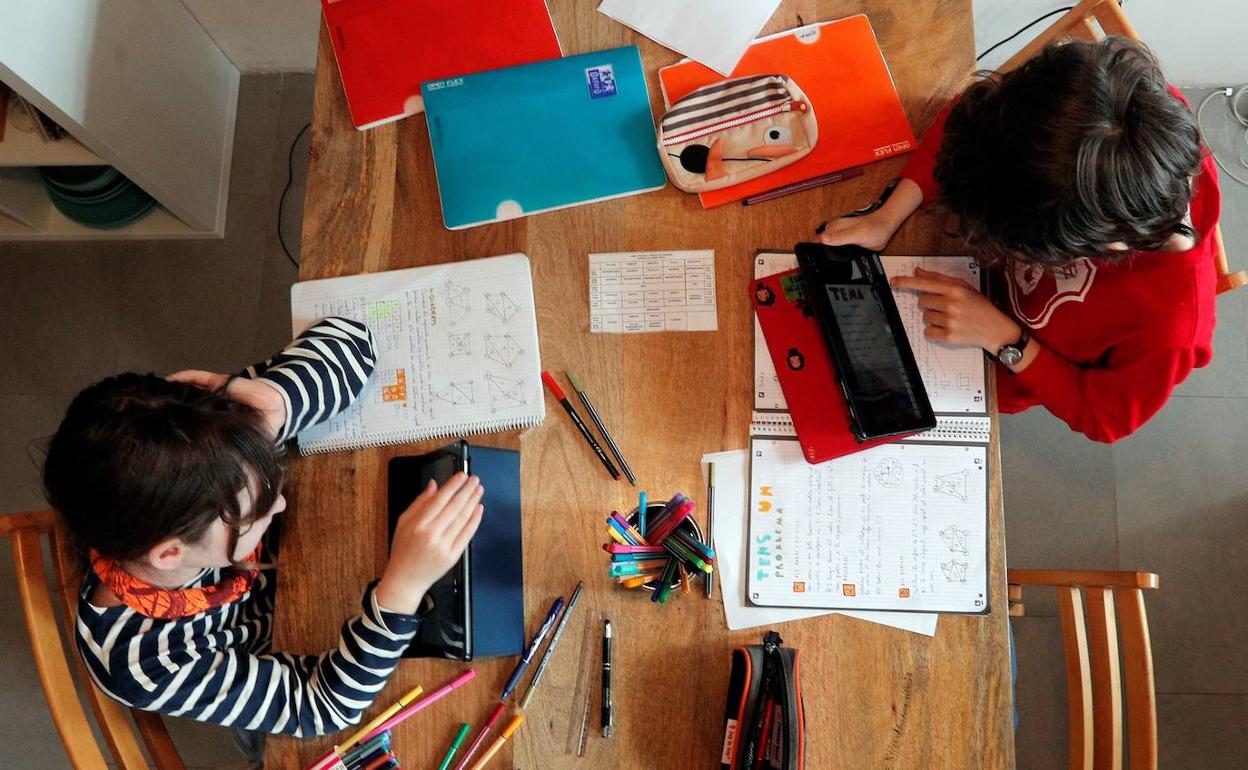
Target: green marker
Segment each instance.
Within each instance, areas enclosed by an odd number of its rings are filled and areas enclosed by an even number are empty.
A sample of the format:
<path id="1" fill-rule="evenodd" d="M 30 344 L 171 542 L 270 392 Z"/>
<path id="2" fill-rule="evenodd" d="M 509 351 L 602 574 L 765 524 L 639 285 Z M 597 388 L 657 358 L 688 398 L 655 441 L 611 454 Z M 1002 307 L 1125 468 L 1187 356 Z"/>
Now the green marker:
<path id="1" fill-rule="evenodd" d="M 451 763 L 455 755 L 465 740 L 470 730 L 470 723 L 462 723 L 459 731 L 451 746 L 439 765 L 437 770 L 447 770 Z"/>

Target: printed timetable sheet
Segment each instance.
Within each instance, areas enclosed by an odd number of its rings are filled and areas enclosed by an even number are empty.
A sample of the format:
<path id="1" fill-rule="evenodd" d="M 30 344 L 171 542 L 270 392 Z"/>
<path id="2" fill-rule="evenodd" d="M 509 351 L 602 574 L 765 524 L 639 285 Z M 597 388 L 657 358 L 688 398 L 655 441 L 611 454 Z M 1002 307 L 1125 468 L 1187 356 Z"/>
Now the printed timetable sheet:
<path id="1" fill-rule="evenodd" d="M 715 278 L 714 252 L 710 250 L 604 253 L 589 255 L 590 327 L 593 333 L 632 333 L 678 331 L 714 331 L 718 329 Z"/>

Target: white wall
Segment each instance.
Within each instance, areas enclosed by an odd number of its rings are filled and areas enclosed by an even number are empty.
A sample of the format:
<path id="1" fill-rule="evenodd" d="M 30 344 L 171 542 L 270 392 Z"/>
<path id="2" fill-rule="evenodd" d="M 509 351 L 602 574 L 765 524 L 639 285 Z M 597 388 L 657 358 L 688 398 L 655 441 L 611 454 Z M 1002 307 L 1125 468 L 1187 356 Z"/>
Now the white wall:
<path id="1" fill-rule="evenodd" d="M 312 72 L 315 68 L 321 9 L 319 0 L 182 0 L 186 6 L 225 54 L 242 71 L 289 71 Z"/>
<path id="2" fill-rule="evenodd" d="M 1208 85 L 1232 85 L 1248 82 L 1248 0 L 1126 0 L 1123 9 L 1139 34 L 1157 54 L 1171 82 L 1183 86 Z M 989 47 L 1050 10 L 1073 4 L 1073 0 L 974 0 L 976 52 L 981 54 Z M 1010 44 L 1004 45 L 980 61 L 980 67 L 991 68 L 1000 64 L 1060 16 L 1055 16 L 1023 33 Z"/>

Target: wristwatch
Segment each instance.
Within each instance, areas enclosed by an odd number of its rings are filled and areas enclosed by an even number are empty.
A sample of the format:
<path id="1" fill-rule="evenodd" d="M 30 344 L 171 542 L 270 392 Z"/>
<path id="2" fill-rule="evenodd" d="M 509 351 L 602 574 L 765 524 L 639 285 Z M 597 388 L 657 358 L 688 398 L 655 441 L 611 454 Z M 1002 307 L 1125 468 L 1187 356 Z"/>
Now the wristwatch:
<path id="1" fill-rule="evenodd" d="M 988 353 L 989 358 L 1008 367 L 1018 364 L 1022 360 L 1025 349 L 1030 339 L 1030 332 L 1025 328 L 1023 328 L 1019 339 L 1013 343 L 1001 347 L 995 355 Z"/>

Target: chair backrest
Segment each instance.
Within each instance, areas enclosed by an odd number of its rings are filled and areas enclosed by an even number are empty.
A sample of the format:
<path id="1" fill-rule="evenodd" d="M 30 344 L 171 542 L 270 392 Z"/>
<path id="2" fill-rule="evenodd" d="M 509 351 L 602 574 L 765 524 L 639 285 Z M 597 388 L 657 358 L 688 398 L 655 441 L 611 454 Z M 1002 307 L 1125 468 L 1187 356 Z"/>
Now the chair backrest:
<path id="1" fill-rule="evenodd" d="M 1074 39 L 1095 42 L 1110 34 L 1138 41 L 1142 41 L 1116 0 L 1082 0 L 999 67 L 998 72 L 1008 72 L 1018 67 L 1048 45 Z M 1216 226 L 1214 231 L 1216 268 L 1218 275 L 1216 291 L 1220 295 L 1248 284 L 1248 271 L 1231 271 L 1229 265 L 1220 226 Z"/>
<path id="2" fill-rule="evenodd" d="M 0 533 L 11 540 L 19 596 L 40 681 L 55 725 L 74 769 L 104 770 L 108 767 L 79 699 L 63 644 L 62 631 L 72 640 L 77 604 L 77 568 L 66 548 L 65 535 L 57 515 L 50 510 L 0 515 Z M 144 770 L 152 766 L 165 770 L 186 770 L 159 716 L 148 712 L 129 710 L 152 761 L 150 766 L 126 715 L 127 709 L 104 695 L 91 681 L 79 656 L 71 654 L 75 671 L 84 685 L 95 719 L 115 766 L 121 770 Z M 48 585 L 42 541 L 48 539 L 56 590 Z M 57 623 L 53 607 L 54 595 L 61 601 L 66 625 L 64 629 Z"/>
<path id="3" fill-rule="evenodd" d="M 1157 574 L 1126 571 L 1054 571 L 1010 569 L 1007 577 L 1010 601 L 1021 602 L 1023 586 L 1047 586 L 1057 591 L 1067 678 L 1069 730 L 1069 767 L 1073 770 L 1121 770 L 1123 764 L 1124 688 L 1129 766 L 1132 770 L 1156 770 L 1158 763 L 1155 687 L 1150 637 L 1142 592 L 1158 588 Z M 1022 603 L 1012 605 L 1010 615 L 1023 615 Z"/>

